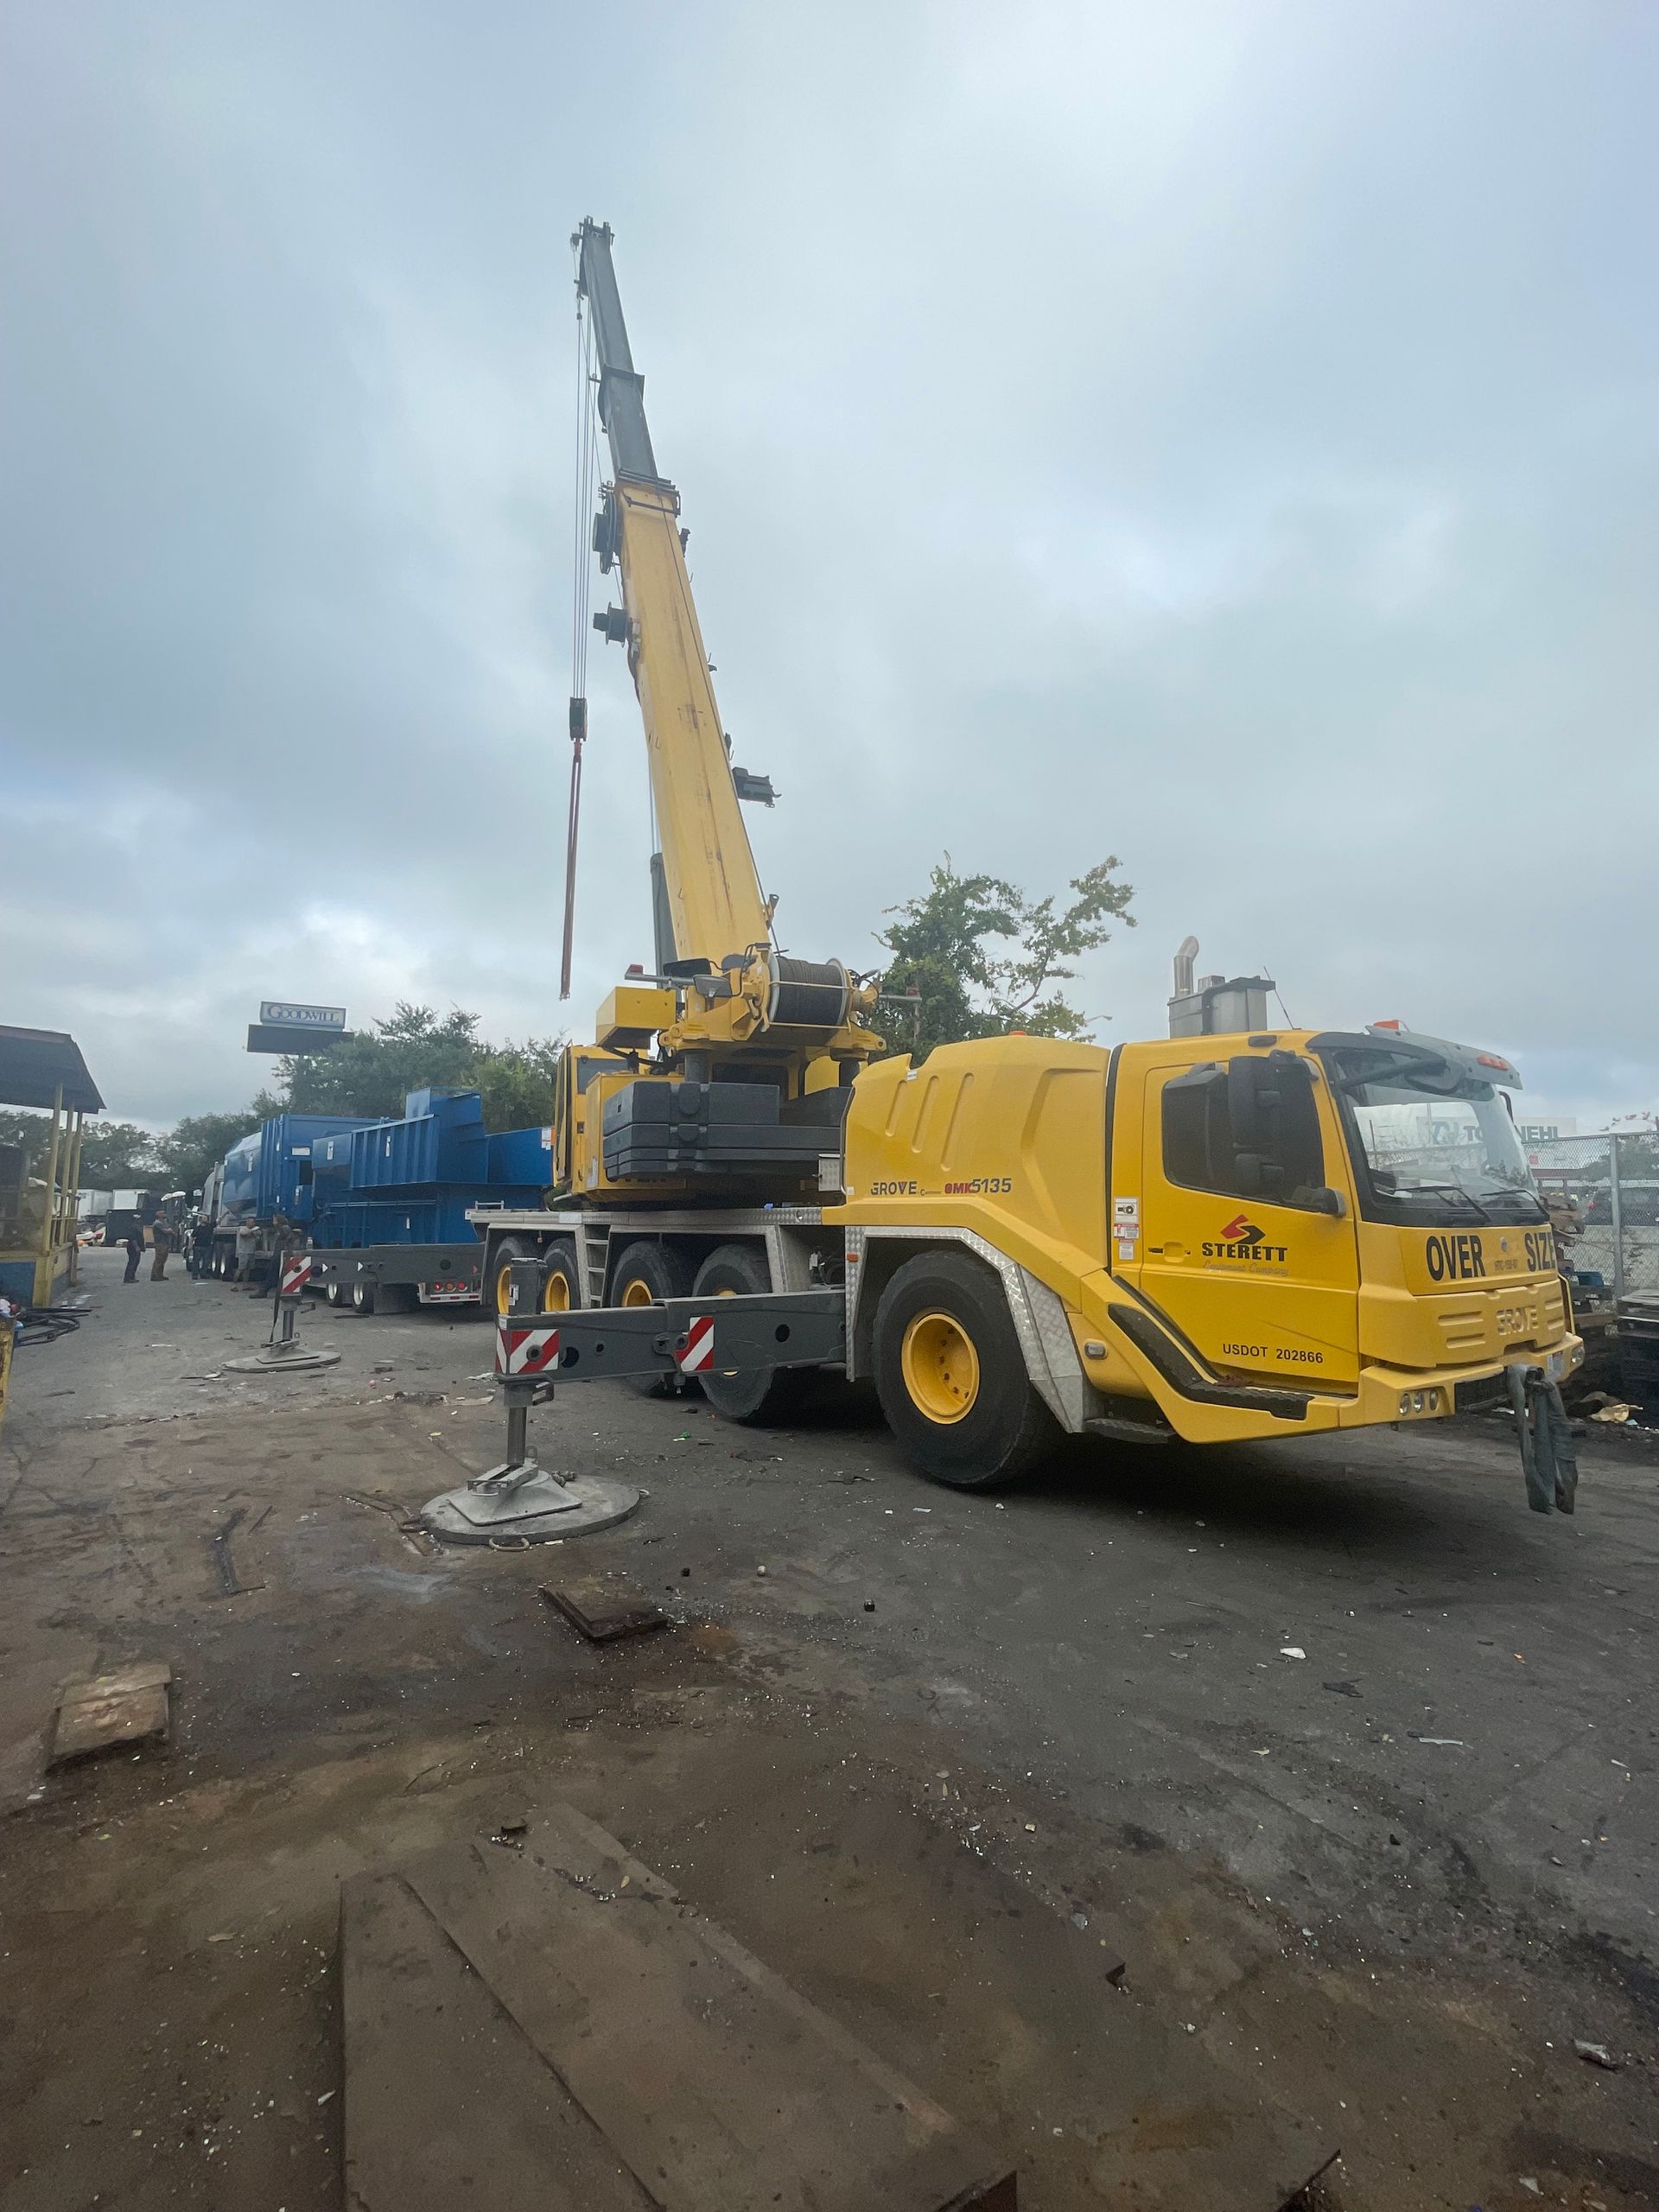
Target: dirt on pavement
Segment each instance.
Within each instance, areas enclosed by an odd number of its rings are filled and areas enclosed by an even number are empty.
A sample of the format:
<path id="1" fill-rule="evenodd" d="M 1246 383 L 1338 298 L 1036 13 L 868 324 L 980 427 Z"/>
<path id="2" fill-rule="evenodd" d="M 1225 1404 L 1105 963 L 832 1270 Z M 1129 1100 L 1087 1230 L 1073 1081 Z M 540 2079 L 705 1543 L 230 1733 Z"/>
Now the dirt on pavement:
<path id="1" fill-rule="evenodd" d="M 245 1381 L 219 1365 L 263 1338 L 270 1308 L 219 1284 L 121 1285 L 119 1255 L 88 1254 L 94 1310 L 77 1336 L 21 1356 L 0 1455 L 0 1657 L 3 1657 L 0 2195 L 10 2208 L 333 2205 L 341 2200 L 335 1925 L 340 1880 L 558 1796 L 574 1801 L 804 1992 L 1014 2156 L 1027 2206 L 1276 2204 L 1279 2168 L 1340 2152 L 1320 2189 L 1344 2212 L 1659 2206 L 1654 1655 L 1655 1468 L 1587 1440 L 1578 1516 L 1529 1515 L 1507 1438 L 1475 1424 L 1225 1452 L 1069 1451 L 1031 1485 L 996 1499 L 930 1488 L 906 1469 L 868 1404 L 842 1393 L 785 1431 L 728 1427 L 693 1398 L 654 1401 L 614 1383 L 568 1388 L 531 1419 L 544 1460 L 627 1475 L 648 1493 L 631 1522 L 570 1546 L 444 1551 L 404 1525 L 412 1508 L 499 1456 L 487 1328 L 442 1311 L 364 1320 L 308 1307 L 305 1332 L 343 1355 L 321 1375 Z M 40 1733 L 63 1681 L 150 1657 L 175 1672 L 171 1742 L 41 1774 Z M 658 1634 L 595 1649 L 546 1605 L 537 1586 L 568 1571 L 627 1579 L 671 1616 Z"/>

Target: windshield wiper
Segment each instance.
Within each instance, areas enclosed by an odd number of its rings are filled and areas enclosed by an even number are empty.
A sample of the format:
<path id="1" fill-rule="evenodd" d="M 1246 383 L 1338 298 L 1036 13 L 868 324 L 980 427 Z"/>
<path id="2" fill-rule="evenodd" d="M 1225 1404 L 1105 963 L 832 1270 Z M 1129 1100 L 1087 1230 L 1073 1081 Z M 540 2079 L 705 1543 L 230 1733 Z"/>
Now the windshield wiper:
<path id="1" fill-rule="evenodd" d="M 1495 1218 L 1489 1211 L 1463 1186 L 1452 1183 L 1414 1182 L 1402 1189 L 1397 1188 L 1391 1195 L 1400 1198 L 1408 1198 L 1421 1192 L 1433 1192 L 1443 1194 L 1459 1199 L 1474 1211 L 1481 1221 L 1491 1225 Z"/>

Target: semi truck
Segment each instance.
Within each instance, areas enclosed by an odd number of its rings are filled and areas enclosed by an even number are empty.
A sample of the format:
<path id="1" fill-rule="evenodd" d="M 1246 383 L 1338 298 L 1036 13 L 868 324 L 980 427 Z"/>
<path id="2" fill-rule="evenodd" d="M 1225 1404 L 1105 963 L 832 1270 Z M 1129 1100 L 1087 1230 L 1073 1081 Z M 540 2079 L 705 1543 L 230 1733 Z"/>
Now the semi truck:
<path id="1" fill-rule="evenodd" d="M 1508 1101 L 1521 1078 L 1507 1055 L 1411 1032 L 1397 1021 L 1306 1030 L 1269 1020 L 1267 978 L 1195 978 L 1193 940 L 1178 954 L 1167 1038 L 1112 1046 L 1016 1034 L 889 1054 L 878 979 L 783 950 L 738 805 L 762 779 L 734 771 L 687 569 L 679 492 L 658 467 L 620 300 L 608 226 L 584 220 L 574 238 L 594 404 L 612 464 L 592 530 L 599 571 L 621 588 L 592 627 L 625 651 L 643 721 L 658 851 L 650 856 L 654 962 L 630 971 L 599 1009 L 594 1041 L 568 1046 L 559 1071 L 549 1192 L 541 1205 L 472 1210 L 507 1371 L 531 1357 L 550 1382 L 624 1375 L 655 1389 L 699 1386 L 716 1412 L 742 1422 L 779 1418 L 804 1374 L 871 1378 L 898 1441 L 924 1475 L 968 1490 L 1007 1483 L 1033 1465 L 1063 1433 L 1127 1444 L 1244 1442 L 1437 1421 L 1496 1402 L 1514 1407 L 1535 1506 L 1572 1506 L 1558 1384 L 1583 1356 Z M 573 788 L 566 942 L 586 697 L 572 696 Z"/>
<path id="2" fill-rule="evenodd" d="M 306 1249 L 312 1257 L 312 1284 L 328 1302 L 363 1313 L 405 1310 L 415 1305 L 475 1305 L 482 1295 L 484 1246 L 471 1220 L 504 1206 L 520 1211 L 537 1205 L 550 1178 L 550 1128 L 487 1132 L 478 1091 L 428 1087 L 407 1095 L 403 1119 L 288 1114 L 274 1116 L 231 1149 L 205 1185 L 203 1205 L 213 1225 L 213 1273 L 265 1280 L 279 1253 Z"/>

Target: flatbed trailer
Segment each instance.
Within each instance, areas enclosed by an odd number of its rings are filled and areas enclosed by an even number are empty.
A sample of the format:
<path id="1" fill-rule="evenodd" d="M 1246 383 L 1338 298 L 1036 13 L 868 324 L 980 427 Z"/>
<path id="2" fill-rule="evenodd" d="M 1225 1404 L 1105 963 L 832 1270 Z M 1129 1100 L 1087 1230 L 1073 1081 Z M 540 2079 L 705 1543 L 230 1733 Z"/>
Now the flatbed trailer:
<path id="1" fill-rule="evenodd" d="M 312 1272 L 309 1287 L 332 1306 L 346 1306 L 360 1313 L 408 1311 L 417 1306 L 477 1306 L 482 1298 L 484 1246 L 480 1241 L 454 1242 L 429 1245 L 383 1245 L 311 1249 Z"/>

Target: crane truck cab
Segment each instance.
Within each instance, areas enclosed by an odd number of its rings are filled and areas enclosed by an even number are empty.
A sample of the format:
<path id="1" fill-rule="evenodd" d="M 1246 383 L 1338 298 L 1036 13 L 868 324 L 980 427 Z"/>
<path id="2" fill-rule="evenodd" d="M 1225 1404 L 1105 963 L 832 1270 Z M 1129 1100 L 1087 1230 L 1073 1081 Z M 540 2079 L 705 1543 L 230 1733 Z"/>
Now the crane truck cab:
<path id="1" fill-rule="evenodd" d="M 852 1338 L 907 1449 L 929 1472 L 954 1482 L 1007 1479 L 1047 1440 L 1031 1393 L 1064 1429 L 1217 1443 L 1441 1417 L 1507 1397 L 1511 1363 L 1558 1381 L 1581 1361 L 1548 1227 L 1503 1097 L 1520 1079 L 1506 1059 L 1390 1027 L 1358 1033 L 1286 1031 L 1187 1037 L 1103 1048 L 1014 1037 L 936 1049 L 919 1067 L 897 1058 L 867 1068 L 855 1084 L 845 1137 L 847 1262 L 856 1277 Z M 971 1289 L 976 1270 L 1000 1280 L 1010 1325 Z"/>

